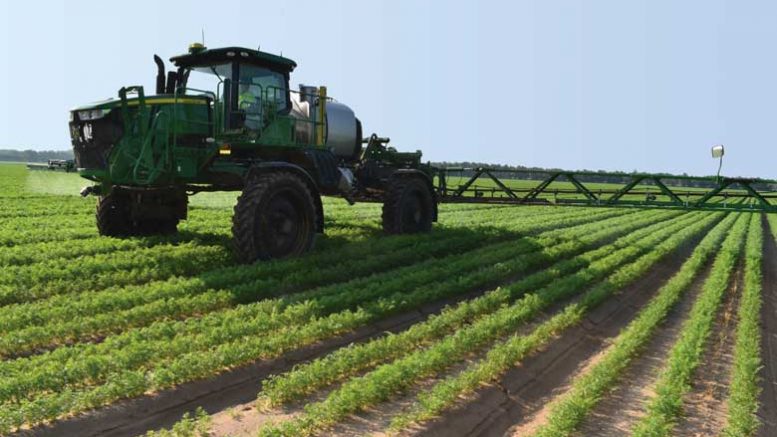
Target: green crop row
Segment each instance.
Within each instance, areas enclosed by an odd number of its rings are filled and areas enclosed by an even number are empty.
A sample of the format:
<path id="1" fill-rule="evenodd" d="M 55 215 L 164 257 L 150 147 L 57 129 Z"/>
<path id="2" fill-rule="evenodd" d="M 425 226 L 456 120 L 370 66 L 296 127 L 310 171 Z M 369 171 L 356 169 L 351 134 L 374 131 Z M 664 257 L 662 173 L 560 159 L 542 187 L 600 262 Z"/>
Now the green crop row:
<path id="1" fill-rule="evenodd" d="M 28 375 L 32 369 L 53 361 L 64 362 L 68 356 L 74 356 L 76 363 L 90 353 L 101 350 L 113 353 L 121 349 L 121 336 L 107 338 L 105 342 L 98 345 L 58 349 L 52 353 L 13 362 L 0 363 L 2 374 L 10 376 L 9 369 L 16 368 L 14 373 Z M 186 323 L 168 323 L 168 328 L 162 327 L 158 324 L 140 333 L 132 332 L 123 335 L 123 337 L 133 338 L 142 334 L 146 341 L 155 340 L 165 343 L 170 335 L 169 328 L 174 327 L 184 333 L 192 330 L 192 324 L 201 325 L 198 331 L 202 332 L 213 326 L 219 326 L 223 324 L 220 320 L 225 314 L 215 314 L 199 320 L 191 320 Z M 413 276 L 406 274 L 415 271 L 422 272 L 434 264 L 432 260 L 423 265 L 408 267 L 395 276 L 397 281 L 370 281 L 374 276 L 366 280 L 355 279 L 348 282 L 352 290 L 357 291 L 353 295 L 363 299 L 369 295 L 364 286 L 371 282 L 376 290 L 386 292 L 396 289 L 413 280 Z M 286 310 L 285 315 L 299 314 L 312 304 L 307 300 L 314 297 L 319 301 L 327 299 L 325 307 L 341 305 L 346 298 L 341 284 L 322 289 L 313 290 L 295 298 L 300 304 L 300 308 Z M 252 306 L 242 306 L 233 311 L 234 317 L 253 320 L 249 317 L 262 314 L 261 310 L 270 304 L 267 300 Z M 272 311 L 264 313 L 269 319 L 258 325 L 264 329 L 280 316 L 280 312 L 285 308 L 273 306 Z M 496 253 L 496 257 L 505 255 L 505 253 L 526 251 L 526 247 L 508 243 L 503 245 L 502 253 Z M 452 265 L 451 269 L 457 268 L 462 263 L 472 263 L 471 257 L 459 256 L 460 260 L 457 264 L 445 259 L 439 260 L 438 264 L 442 266 Z M 160 347 L 155 353 L 171 353 L 170 348 Z M 492 248 L 488 247 L 481 250 L 484 256 Z M 191 343 L 182 343 L 182 346 L 191 347 Z M 287 297 L 283 300 L 293 301 L 294 297 Z M 260 311 L 253 315 L 250 311 Z M 215 319 L 213 323 L 209 323 L 211 319 Z M 234 329 L 242 329 L 239 325 Z"/>
<path id="2" fill-rule="evenodd" d="M 181 318 L 191 314 L 201 314 L 243 303 L 294 291 L 323 282 L 342 277 L 348 272 L 352 278 L 367 275 L 362 280 L 352 279 L 347 284 L 367 287 L 371 283 L 386 282 L 401 276 L 406 285 L 408 280 L 401 271 L 388 270 L 385 274 L 379 275 L 380 269 L 390 269 L 393 263 L 385 262 L 385 257 L 375 256 L 374 262 L 364 261 L 355 266 L 350 263 L 342 263 L 340 269 L 329 267 L 308 270 L 305 275 L 286 275 L 274 278 L 265 278 L 224 289 L 211 289 L 197 292 L 190 287 L 177 286 L 169 290 L 175 293 L 160 294 L 151 292 L 145 287 L 137 287 L 137 292 L 131 294 L 125 289 L 105 295 L 102 293 L 86 301 L 88 308 L 76 301 L 73 305 L 56 307 L 31 305 L 31 308 L 17 307 L 10 311 L 17 320 L 26 311 L 28 320 L 33 315 L 46 324 L 6 333 L 0 341 L 0 354 L 23 353 L 56 341 L 72 341 L 94 336 L 99 337 L 133 327 L 142 326 L 161 318 Z M 514 254 L 536 250 L 536 246 L 526 242 L 520 244 L 511 241 L 486 247 L 485 255 L 500 256 L 499 248 L 507 248 Z M 391 252 L 392 257 L 403 262 L 419 262 L 424 260 L 424 251 L 405 251 Z M 117 302 L 107 302 L 115 297 L 121 300 L 127 309 L 98 312 L 97 305 L 103 301 L 114 307 Z M 438 247 L 454 253 L 468 249 L 466 245 L 450 245 Z M 437 261 L 433 259 L 421 265 L 412 264 L 410 269 L 419 269 Z M 338 292 L 341 284 L 335 283 L 330 288 L 329 294 Z M 432 281 L 431 270 L 424 273 L 425 281 Z M 481 265 L 474 259 L 472 268 Z M 326 291 L 316 290 L 318 295 L 324 295 Z M 469 242 L 477 243 L 473 237 Z"/>
<path id="3" fill-rule="evenodd" d="M 92 237 L 97 235 L 97 231 L 93 222 L 91 226 L 84 225 L 77 227 L 65 227 L 44 231 L 39 228 L 21 227 L 0 231 L 0 249 L 4 246 L 12 246 L 36 242 L 49 241 L 64 241 Z"/>
<path id="4" fill-rule="evenodd" d="M 179 244 L 191 242 L 203 245 L 216 245 L 229 246 L 231 235 L 231 217 L 203 217 L 198 214 L 179 227 L 179 232 L 174 235 L 130 238 L 111 238 L 97 235 L 71 240 L 38 241 L 19 245 L 0 247 L 0 266 L 19 266 L 56 260 L 62 262 L 82 257 L 109 253 L 113 255 L 119 252 L 141 249 L 163 244 Z M 327 235 L 318 242 L 329 240 L 324 246 L 329 249 L 352 242 L 355 238 L 344 238 L 361 232 L 366 237 L 371 235 L 353 221 L 344 221 L 336 225 L 327 221 Z M 83 227 L 91 230 L 94 226 L 93 220 Z"/>
<path id="5" fill-rule="evenodd" d="M 307 435 L 339 421 L 349 414 L 385 400 L 423 378 L 432 376 L 469 356 L 474 351 L 487 345 L 513 330 L 553 303 L 575 294 L 578 288 L 555 288 L 555 284 L 537 293 L 528 295 L 513 304 L 496 311 L 425 349 L 416 351 L 391 363 L 382 365 L 363 376 L 349 380 L 333 391 L 322 401 L 308 404 L 303 414 L 277 426 L 265 426 L 260 431 L 260 435 Z M 678 231 L 670 233 L 656 232 L 651 245 L 664 241 L 636 262 L 641 268 L 636 268 L 634 262 L 618 270 L 602 284 L 587 294 L 581 302 L 573 305 L 576 310 L 563 312 L 574 315 L 566 326 L 579 320 L 585 310 L 602 300 L 620 287 L 637 278 L 662 257 L 711 224 L 717 218 L 710 216 Z"/>
<path id="6" fill-rule="evenodd" d="M 223 236 L 216 234 L 194 234 L 190 232 L 181 232 L 172 236 L 160 236 L 136 238 L 114 238 L 99 236 L 75 240 L 39 242 L 26 245 L 0 248 L 0 267 L 17 266 L 22 266 L 54 260 L 62 261 L 103 254 L 119 255 L 123 252 L 148 248 L 164 244 L 173 244 L 192 243 L 200 245 L 207 245 L 222 244 L 226 241 Z"/>
<path id="7" fill-rule="evenodd" d="M 415 261 L 447 254 L 452 250 L 465 250 L 497 241 L 505 237 L 507 231 L 495 229 L 476 232 L 469 230 L 441 230 L 432 235 L 383 238 L 338 249 L 336 259 L 327 250 L 301 258 L 265 263 L 249 266 L 231 266 L 204 272 L 192 278 L 172 278 L 165 281 L 125 287 L 117 287 L 98 293 L 91 291 L 74 295 L 58 296 L 25 305 L 0 309 L 0 333 L 34 324 L 44 324 L 54 321 L 69 320 L 87 315 L 133 308 L 159 299 L 185 296 L 242 284 L 245 291 L 241 294 L 249 300 L 261 297 L 260 288 L 273 289 L 279 292 L 320 285 L 330 281 L 337 281 L 341 273 L 351 268 L 352 277 L 359 271 L 370 274 L 380 268 L 387 269 L 409 264 Z M 608 216 L 596 215 L 583 220 L 572 217 L 566 218 L 562 216 L 556 219 L 543 216 L 532 220 L 524 220 L 512 227 L 522 232 L 537 232 L 552 226 L 572 225 Z M 491 214 L 491 223 L 497 224 L 514 222 L 509 214 Z M 456 238 L 461 243 L 448 244 Z"/>
<path id="8" fill-rule="evenodd" d="M 425 421 L 435 417 L 443 411 L 451 407 L 465 394 L 473 392 L 482 384 L 496 379 L 528 355 L 548 342 L 567 328 L 580 323 L 590 309 L 594 308 L 620 289 L 638 279 L 660 260 L 707 228 L 713 220 L 717 220 L 720 214 L 714 214 L 694 225 L 674 234 L 634 261 L 620 268 L 610 275 L 601 283 L 586 292 L 579 301 L 570 304 L 557 314 L 539 325 L 530 333 L 526 335 L 516 334 L 493 347 L 482 360 L 472 364 L 468 368 L 437 383 L 430 389 L 421 394 L 413 406 L 393 419 L 390 428 L 395 429 L 404 428 L 412 423 Z M 720 226 L 727 226 L 731 219 L 726 219 Z"/>
<path id="9" fill-rule="evenodd" d="M 698 216 L 688 215 L 670 222 L 660 221 L 652 225 L 636 222 L 629 230 L 643 228 L 611 243 L 579 255 L 558 262 L 543 270 L 534 273 L 514 283 L 443 311 L 440 315 L 432 316 L 425 322 L 414 325 L 406 331 L 396 335 L 389 335 L 364 344 L 341 349 L 325 357 L 297 367 L 288 373 L 273 377 L 263 382 L 262 404 L 277 405 L 300 398 L 320 388 L 351 376 L 388 360 L 396 358 L 446 335 L 477 319 L 494 311 L 527 292 L 540 288 L 596 261 L 607 256 L 619 257 L 618 249 L 634 244 L 647 237 L 652 239 L 651 234 L 664 228 L 669 231 L 679 229 L 698 219 Z M 591 238 L 598 242 L 602 237 L 592 233 Z M 616 231 L 621 234 L 619 229 L 609 229 L 609 235 Z M 624 263 L 627 258 L 620 258 Z"/>
<path id="10" fill-rule="evenodd" d="M 619 377 L 652 336 L 666 316 L 689 288 L 710 258 L 714 254 L 728 232 L 727 223 L 722 223 L 706 236 L 676 274 L 662 287 L 651 301 L 637 316 L 614 340 L 599 362 L 586 373 L 574 380 L 570 389 L 561 399 L 552 406 L 546 425 L 537 431 L 536 436 L 551 437 L 572 435 L 579 423 L 584 419 L 610 387 L 617 382 Z M 728 235 L 732 238 L 737 235 L 733 233 Z M 744 219 L 739 220 L 744 224 Z"/>
<path id="11" fill-rule="evenodd" d="M 317 277 L 325 281 L 333 277 L 332 272 L 344 275 L 346 270 L 352 279 L 343 284 L 338 283 L 287 299 L 293 302 L 313 296 L 320 298 L 326 295 L 339 294 L 343 285 L 362 289 L 361 298 L 369 294 L 365 291 L 375 284 L 388 284 L 401 278 L 404 286 L 418 286 L 434 281 L 436 273 L 444 276 L 465 272 L 502 259 L 507 248 L 512 256 L 536 250 L 543 245 L 561 244 L 561 240 L 548 237 L 496 243 L 478 251 L 483 253 L 477 257 L 463 254 L 449 246 L 455 254 L 439 260 L 431 259 L 404 269 L 418 271 L 417 279 L 402 271 L 389 270 L 379 275 L 378 269 L 392 266 L 380 259 L 373 263 L 367 261 L 355 266 L 345 264 L 340 272 L 329 267 L 321 271 L 309 269 L 306 275 L 285 275 L 274 280 L 266 278 L 225 289 L 212 289 L 199 292 L 180 284 L 170 290 L 175 292 L 157 296 L 140 286 L 134 294 L 125 289 L 105 295 L 101 293 L 83 303 L 78 300 L 65 300 L 61 306 L 52 306 L 49 301 L 39 305 L 18 306 L 8 311 L 0 311 L 0 324 L 7 331 L 0 341 L 0 355 L 25 352 L 57 342 L 78 340 L 94 336 L 99 337 L 133 327 L 143 326 L 161 318 L 182 318 L 191 314 L 202 314 L 232 306 L 238 302 L 244 303 L 301 289 L 306 285 L 317 285 L 313 282 Z M 33 317 L 44 324 L 7 332 L 12 322 Z M 458 264 L 458 270 L 452 271 L 448 268 L 444 272 L 433 266 L 455 261 L 461 257 L 468 257 L 469 265 Z M 122 300 L 126 309 L 100 311 L 99 302 L 104 301 L 115 308 L 114 299 Z M 652 216 L 647 214 L 643 220 L 619 218 L 629 226 L 636 227 Z M 407 253 L 405 259 L 423 260 L 423 250 Z M 581 237 L 591 233 L 595 226 L 579 225 Z M 558 229 L 545 234 L 558 234 Z M 367 276 L 356 280 L 362 272 Z M 393 251 L 392 256 L 397 257 L 398 253 Z"/>
<path id="12" fill-rule="evenodd" d="M 224 368 L 262 358 L 267 358 L 355 328 L 402 309 L 410 308 L 424 301 L 417 289 L 410 293 L 400 293 L 374 303 L 369 313 L 363 309 L 334 314 L 301 326 L 286 327 L 269 336 L 256 335 L 281 314 L 260 310 L 269 308 L 267 301 L 181 322 L 159 322 L 149 327 L 108 338 L 103 343 L 60 348 L 50 353 L 0 364 L 0 374 L 7 383 L 0 385 L 0 394 L 5 399 L 18 399 L 17 407 L 7 403 L 3 406 L 0 421 L 8 427 L 45 420 L 70 411 L 77 411 L 110 402 L 120 397 L 137 395 L 151 389 L 164 387 L 195 378 L 207 376 Z M 351 288 L 329 297 L 332 302 L 362 293 L 362 288 Z M 449 281 L 447 293 L 462 292 L 467 284 L 454 277 Z M 31 387 L 45 388 L 45 393 L 35 399 L 24 400 L 36 392 Z M 87 387 L 76 381 L 92 384 L 99 380 L 106 383 L 96 387 Z M 427 293 L 427 299 L 441 298 L 439 289 L 437 294 Z M 303 301 L 295 311 L 305 310 L 307 305 Z M 257 311 L 264 317 L 252 318 Z M 399 281 L 392 289 L 402 288 Z M 282 315 L 290 316 L 286 310 Z"/>
<path id="13" fill-rule="evenodd" d="M 57 260 L 25 266 L 11 266 L 4 268 L 0 275 L 0 305 L 29 301 L 57 294 L 64 294 L 76 291 L 88 291 L 133 284 L 140 284 L 154 280 L 164 279 L 174 275 L 188 275 L 202 270 L 202 266 L 207 266 L 211 269 L 231 264 L 231 255 L 229 250 L 222 246 L 205 247 L 192 244 L 182 244 L 175 246 L 161 245 L 118 254 L 108 253 L 82 257 L 76 265 L 67 259 Z M 589 219 L 584 212 L 579 212 L 576 217 L 582 219 Z M 543 216 L 534 218 L 536 223 L 541 222 Z M 502 217 L 509 217 L 509 211 L 504 211 Z M 567 219 L 559 213 L 560 220 Z"/>
<path id="14" fill-rule="evenodd" d="M 742 246 L 747 229 L 747 221 L 743 220 L 734 227 L 725 241 L 713 264 L 711 272 L 705 281 L 702 290 L 691 311 L 688 318 L 683 324 L 677 341 L 672 348 L 656 383 L 655 395 L 647 405 L 647 414 L 635 425 L 634 436 L 662 436 L 670 434 L 683 405 L 683 395 L 690 390 L 693 374 L 698 365 L 705 350 L 705 343 L 710 334 L 717 311 L 730 284 L 733 271 L 740 257 Z"/>
<path id="15" fill-rule="evenodd" d="M 138 284 L 177 275 L 193 274 L 202 270 L 202 265 L 224 266 L 231 260 L 231 254 L 223 246 L 204 246 L 188 243 L 175 246 L 161 245 L 138 250 L 133 252 L 123 252 L 115 256 L 110 253 L 80 258 L 78 264 L 68 260 L 43 263 L 26 266 L 5 266 L 0 273 L 0 306 L 37 300 L 54 295 L 113 287 L 130 284 Z"/>
<path id="16" fill-rule="evenodd" d="M 81 202 L 70 202 L 62 201 L 64 198 L 57 198 L 57 204 L 56 208 L 52 208 L 52 199 L 46 198 L 45 199 L 20 201 L 16 199 L 10 200 L 4 200 L 0 199 L 0 218 L 4 224 L 7 220 L 38 218 L 46 217 L 53 220 L 67 219 L 77 215 L 90 215 L 94 213 L 94 206 L 91 202 L 88 207 Z"/>
<path id="17" fill-rule="evenodd" d="M 465 251 L 482 244 L 484 240 L 473 237 L 452 237 L 427 245 L 422 249 L 415 245 L 381 255 L 375 254 L 361 263 L 343 262 L 333 265 L 331 269 L 312 269 L 304 274 L 274 275 L 241 282 L 229 284 L 237 275 L 212 276 L 225 287 L 211 288 L 212 283 L 199 277 L 189 278 L 174 277 L 160 284 L 154 283 L 97 292 L 91 300 L 86 292 L 82 300 L 66 295 L 59 299 L 56 306 L 48 305 L 50 301 L 2 308 L 2 325 L 8 329 L 0 340 L 0 355 L 25 353 L 58 341 L 85 340 L 92 336 L 99 338 L 103 335 L 152 322 L 160 318 L 173 319 L 229 307 L 237 303 L 246 303 L 286 292 L 298 291 L 317 284 L 330 282 L 348 272 L 355 277 L 370 276 L 381 269 L 391 269 L 419 262 L 427 257 L 450 252 Z"/>
<path id="18" fill-rule="evenodd" d="M 722 434 L 733 437 L 754 435 L 760 423 L 756 415 L 758 408 L 758 399 L 760 392 L 758 373 L 762 365 L 760 344 L 761 338 L 759 323 L 761 310 L 763 237 L 760 214 L 752 214 L 745 252 L 744 288 L 738 311 L 738 321 L 734 351 L 734 358 L 731 383 L 729 387 L 728 410 L 728 422 Z"/>

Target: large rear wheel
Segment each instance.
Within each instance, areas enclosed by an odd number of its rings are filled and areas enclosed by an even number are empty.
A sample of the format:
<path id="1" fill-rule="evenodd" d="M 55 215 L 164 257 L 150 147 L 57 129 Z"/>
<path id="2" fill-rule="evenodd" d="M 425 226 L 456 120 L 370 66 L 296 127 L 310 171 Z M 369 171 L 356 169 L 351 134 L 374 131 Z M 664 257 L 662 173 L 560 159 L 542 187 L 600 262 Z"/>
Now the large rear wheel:
<path id="1" fill-rule="evenodd" d="M 392 179 L 387 190 L 382 211 L 383 228 L 386 233 L 393 234 L 399 234 L 429 232 L 431 230 L 434 217 L 434 197 L 427 183 L 419 177 L 407 176 L 405 177 L 396 177 Z"/>
<path id="2" fill-rule="evenodd" d="M 290 257 L 304 254 L 313 247 L 316 231 L 317 215 L 312 192 L 300 177 L 288 172 L 275 172 L 260 175 L 245 187 L 235 206 L 233 220 L 233 242 L 239 259 L 249 263 L 255 261 Z"/>

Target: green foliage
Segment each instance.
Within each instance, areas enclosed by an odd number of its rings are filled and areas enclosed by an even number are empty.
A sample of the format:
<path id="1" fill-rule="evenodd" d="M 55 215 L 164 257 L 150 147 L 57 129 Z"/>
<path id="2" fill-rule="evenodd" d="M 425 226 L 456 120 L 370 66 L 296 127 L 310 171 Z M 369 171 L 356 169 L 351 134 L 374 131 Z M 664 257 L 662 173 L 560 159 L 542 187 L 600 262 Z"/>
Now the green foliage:
<path id="1" fill-rule="evenodd" d="M 588 243 L 587 248 L 597 243 L 640 227 L 645 227 L 614 242 L 566 260 L 558 261 L 549 268 L 527 276 L 516 282 L 445 310 L 439 315 L 430 317 L 428 321 L 414 325 L 400 334 L 387 336 L 365 344 L 339 350 L 323 358 L 298 367 L 289 373 L 271 378 L 263 383 L 262 402 L 275 405 L 299 398 L 315 390 L 351 376 L 386 361 L 400 357 L 419 347 L 427 346 L 434 341 L 494 311 L 529 291 L 545 286 L 552 281 L 563 279 L 576 270 L 585 267 L 606 256 L 617 258 L 621 253 L 616 251 L 639 241 L 667 224 L 660 221 L 649 226 L 645 226 L 656 221 L 656 217 L 647 217 L 641 220 L 630 220 L 619 226 L 602 228 L 599 223 L 579 226 L 580 238 Z M 560 250 L 558 245 L 550 258 L 555 261 L 575 252 L 566 247 Z M 693 217 L 684 217 L 674 221 L 672 228 L 678 229 L 688 224 Z M 594 227 L 600 228 L 598 232 L 591 233 Z M 571 238 L 573 229 L 568 229 Z"/>
<path id="2" fill-rule="evenodd" d="M 635 261 L 611 273 L 604 281 L 587 292 L 580 301 L 571 304 L 549 320 L 539 325 L 528 335 L 516 335 L 492 348 L 484 359 L 467 367 L 467 369 L 436 384 L 429 390 L 422 393 L 413 407 L 394 418 L 391 425 L 393 429 L 402 429 L 413 423 L 428 420 L 454 405 L 462 395 L 473 391 L 483 383 L 493 380 L 533 351 L 537 349 L 562 330 L 579 322 L 588 310 L 597 305 L 614 292 L 640 276 L 660 259 L 704 228 L 698 225 L 695 230 L 689 227 L 671 237 Z M 731 220 L 727 219 L 717 227 L 727 229 Z M 570 418 L 578 421 L 579 416 L 573 414 Z"/>
<path id="3" fill-rule="evenodd" d="M 278 307 L 275 301 L 264 301 L 181 321 L 157 322 L 148 327 L 109 337 L 101 343 L 61 347 L 51 352 L 0 364 L 0 373 L 16 376 L 0 383 L 0 400 L 12 399 L 21 404 L 19 410 L 9 411 L 7 416 L 12 422 L 41 420 L 52 414 L 57 415 L 100 405 L 120 398 L 214 374 L 225 368 L 263 358 L 271 358 L 285 352 L 347 331 L 398 311 L 454 293 L 460 293 L 475 285 L 463 275 L 455 276 L 433 288 L 407 290 L 405 283 L 413 280 L 413 275 L 399 274 L 394 281 L 381 282 L 372 280 L 372 292 L 364 288 L 366 281 L 356 280 L 351 288 L 333 286 L 330 291 L 316 290 L 306 293 L 307 299 L 298 299 L 299 304 Z M 378 299 L 366 309 L 344 310 L 319 319 L 314 317 L 370 299 Z M 455 271 L 464 263 L 484 260 L 479 256 L 463 256 L 458 264 L 444 259 L 440 261 Z M 500 256 L 509 258 L 507 250 L 519 251 L 522 246 L 508 241 Z M 422 264 L 412 267 L 418 271 L 427 273 L 429 266 Z M 477 275 L 479 282 L 493 280 L 492 275 Z M 50 378 L 48 372 L 56 367 L 58 378 Z M 551 226 L 545 219 L 536 226 Z M 44 416 L 30 416 L 42 411 Z M 515 273 L 507 270 L 502 275 Z M 309 301 L 315 295 L 318 299 Z"/>
<path id="4" fill-rule="evenodd" d="M 543 427 L 537 432 L 537 436 L 545 437 L 570 435 L 611 386 L 617 381 L 620 374 L 640 351 L 669 312 L 691 285 L 709 258 L 715 252 L 731 226 L 734 216 L 722 222 L 702 240 L 693 253 L 680 269 L 659 291 L 651 301 L 638 315 L 614 340 L 609 350 L 591 370 L 575 380 L 570 390 L 552 407 L 547 425 Z"/>
<path id="5" fill-rule="evenodd" d="M 631 250 L 637 254 L 648 252 L 620 269 L 618 260 L 610 257 L 600 260 L 595 267 L 564 281 L 555 282 L 541 290 L 523 297 L 511 305 L 503 307 L 425 349 L 417 350 L 389 364 L 382 365 L 361 377 L 351 379 L 329 394 L 325 400 L 306 405 L 303 415 L 277 426 L 269 426 L 262 429 L 261 435 L 308 435 L 340 420 L 349 414 L 365 408 L 404 390 L 421 378 L 433 375 L 464 359 L 478 349 L 497 341 L 485 360 L 459 375 L 460 379 L 447 380 L 437 387 L 445 387 L 433 397 L 443 396 L 446 400 L 435 405 L 450 405 L 463 392 L 474 389 L 479 383 L 491 379 L 565 328 L 579 322 L 588 309 L 597 305 L 621 287 L 636 279 L 661 258 L 710 225 L 718 216 L 707 216 L 706 218 L 680 230 L 653 233 L 649 238 L 626 248 L 622 252 Z M 562 299 L 573 296 L 591 281 L 597 279 L 597 273 L 607 278 L 584 295 L 581 301 L 570 305 L 559 315 L 540 325 L 528 336 L 515 336 L 504 342 L 498 342 L 499 338 L 531 319 L 541 310 Z"/>
<path id="6" fill-rule="evenodd" d="M 682 244 L 720 221 L 722 214 L 630 209 L 533 207 L 457 204 L 440 205 L 441 221 L 429 235 L 384 236 L 380 231 L 380 204 L 361 204 L 351 207 L 340 200 L 324 199 L 327 233 L 306 257 L 243 266 L 234 264 L 229 249 L 232 195 L 195 196 L 188 219 L 174 236 L 118 239 L 99 237 L 94 229 L 94 200 L 53 194 L 69 192 L 84 182 L 73 174 L 38 172 L 32 179 L 23 165 L 1 165 L 0 178 L 0 434 L 73 415 L 123 399 L 141 396 L 260 360 L 283 358 L 287 353 L 373 325 L 393 315 L 449 299 L 459 302 L 400 332 L 344 348 L 265 380 L 261 400 L 270 406 L 296 401 L 336 385 L 324 402 L 310 404 L 299 419 L 261 431 L 294 434 L 316 431 L 358 410 L 392 398 L 427 377 L 437 376 L 480 352 L 486 356 L 421 395 L 416 406 L 394 422 L 398 426 L 430 417 L 454 404 L 461 395 L 494 378 L 574 324 L 589 311 Z M 171 429 L 148 434 L 158 436 L 207 436 L 208 416 L 201 410 L 194 416 L 188 415 Z M 744 379 L 753 363 L 743 358 L 741 396 L 731 396 L 731 412 L 741 407 L 742 429 L 746 429 L 753 391 Z M 568 307 L 521 336 L 543 311 L 563 303 Z M 720 237 L 733 218 L 727 218 L 704 241 Z M 753 350 L 744 345 L 742 356 L 752 356 Z M 474 291 L 478 297 L 461 299 Z"/>
<path id="7" fill-rule="evenodd" d="M 740 256 L 743 241 L 748 228 L 748 220 L 741 219 L 734 227 L 724 242 L 721 250 L 714 261 L 710 274 L 705 281 L 700 295 L 694 305 L 687 320 L 683 324 L 680 336 L 670 352 L 666 363 L 660 375 L 655 388 L 656 395 L 650 402 L 647 408 L 647 415 L 640 420 L 634 431 L 634 436 L 662 436 L 670 434 L 677 418 L 681 414 L 683 397 L 690 389 L 694 370 L 700 363 L 706 341 L 710 333 L 717 310 L 730 283 L 731 275 Z"/>
<path id="8" fill-rule="evenodd" d="M 731 383 L 729 390 L 728 408 L 729 418 L 722 435 L 731 436 L 750 436 L 755 434 L 759 425 L 759 421 L 756 415 L 758 408 L 758 400 L 760 392 L 758 372 L 762 365 L 760 344 L 761 338 L 759 323 L 762 301 L 761 296 L 762 290 L 761 277 L 763 237 L 760 214 L 752 214 L 745 250 L 744 288 L 738 311 L 738 321 Z"/>

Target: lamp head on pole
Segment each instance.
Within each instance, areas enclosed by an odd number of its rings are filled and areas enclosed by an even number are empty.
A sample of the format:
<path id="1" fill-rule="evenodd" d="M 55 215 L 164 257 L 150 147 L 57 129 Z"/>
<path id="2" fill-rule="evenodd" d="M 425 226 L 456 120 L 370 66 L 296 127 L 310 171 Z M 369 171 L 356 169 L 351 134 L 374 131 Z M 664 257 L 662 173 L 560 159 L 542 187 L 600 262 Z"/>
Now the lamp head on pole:
<path id="1" fill-rule="evenodd" d="M 717 174 L 717 178 L 720 179 L 720 173 L 722 166 L 722 160 L 725 152 L 724 150 L 724 146 L 722 145 L 716 145 L 712 147 L 711 152 L 713 158 L 718 158 L 719 160 L 719 165 Z"/>

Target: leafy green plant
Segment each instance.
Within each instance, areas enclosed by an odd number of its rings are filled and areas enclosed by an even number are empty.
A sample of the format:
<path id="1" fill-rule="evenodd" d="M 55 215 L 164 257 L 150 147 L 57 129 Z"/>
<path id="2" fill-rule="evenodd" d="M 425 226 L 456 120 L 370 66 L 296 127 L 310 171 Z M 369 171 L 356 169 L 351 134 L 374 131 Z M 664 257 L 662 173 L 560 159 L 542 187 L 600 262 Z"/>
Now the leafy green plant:
<path id="1" fill-rule="evenodd" d="M 760 344 L 761 336 L 759 325 L 762 301 L 762 275 L 763 237 L 760 214 L 752 214 L 745 250 L 744 287 L 739 305 L 732 377 L 729 389 L 728 408 L 728 422 L 722 434 L 733 437 L 754 435 L 760 423 L 756 415 L 758 408 L 758 399 L 760 392 L 758 372 L 762 365 Z"/>
<path id="2" fill-rule="evenodd" d="M 384 400 L 405 389 L 419 379 L 432 375 L 469 355 L 473 351 L 494 341 L 527 320 L 539 311 L 562 298 L 573 295 L 579 289 L 573 281 L 568 287 L 562 286 L 557 283 L 538 292 L 527 295 L 514 304 L 501 309 L 425 349 L 419 350 L 391 363 L 382 365 L 363 376 L 349 380 L 332 392 L 322 401 L 306 405 L 304 414 L 280 425 L 261 428 L 261 435 L 306 435 L 332 424 L 349 414 Z M 586 293 L 580 301 L 570 305 L 560 314 L 541 324 L 528 336 L 516 336 L 491 348 L 487 358 L 473 369 L 463 372 L 463 380 L 455 380 L 449 393 L 455 393 L 451 401 L 463 390 L 493 377 L 520 359 L 525 354 L 538 347 L 563 329 L 579 322 L 588 309 L 600 303 L 621 287 L 636 279 L 661 258 L 710 225 L 715 217 L 709 217 L 670 235 L 662 234 L 656 236 L 657 241 L 663 241 L 646 254 L 609 275 L 606 280 Z M 516 356 L 516 349 L 521 352 Z"/>
<path id="3" fill-rule="evenodd" d="M 693 282 L 708 260 L 716 251 L 729 229 L 727 222 L 717 227 L 705 237 L 675 275 L 662 287 L 651 301 L 637 316 L 613 341 L 611 346 L 594 367 L 574 381 L 569 391 L 557 402 L 552 406 L 547 425 L 538 430 L 536 435 L 544 437 L 570 435 L 611 386 L 615 383 L 622 372 L 639 353 L 641 348 L 646 344 L 662 321 Z M 736 238 L 737 234 L 731 233 L 729 238 Z"/>
<path id="4" fill-rule="evenodd" d="M 670 434 L 677 418 L 682 411 L 683 395 L 689 391 L 694 371 L 699 364 L 719 306 L 729 285 L 731 275 L 740 256 L 748 221 L 742 220 L 732 231 L 715 260 L 710 274 L 705 281 L 702 291 L 690 312 L 689 318 L 684 322 L 677 341 L 670 352 L 655 387 L 656 396 L 648 403 L 647 413 L 638 423 L 634 430 L 635 436 L 661 436 Z"/>

